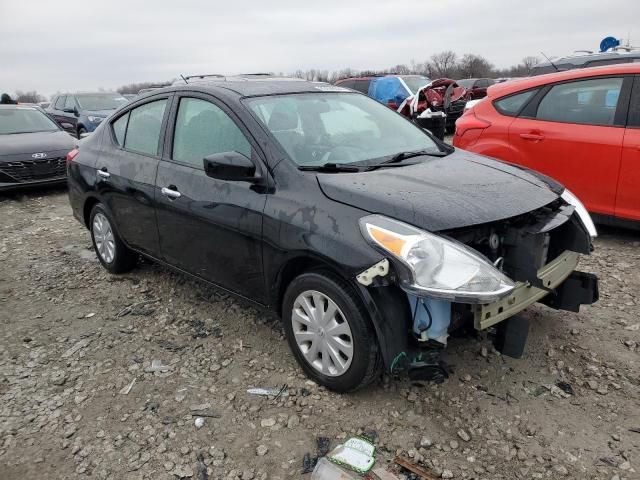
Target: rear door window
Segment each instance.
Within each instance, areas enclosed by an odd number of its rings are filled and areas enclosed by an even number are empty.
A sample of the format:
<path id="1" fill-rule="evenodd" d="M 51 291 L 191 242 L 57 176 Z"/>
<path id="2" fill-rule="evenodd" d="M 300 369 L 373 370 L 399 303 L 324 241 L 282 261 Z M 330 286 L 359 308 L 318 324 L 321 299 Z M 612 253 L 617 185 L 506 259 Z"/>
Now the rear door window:
<path id="1" fill-rule="evenodd" d="M 509 116 L 517 116 L 525 105 L 533 96 L 538 90 L 529 90 L 527 91 L 499 99 L 494 102 L 494 106 L 499 113 Z"/>
<path id="2" fill-rule="evenodd" d="M 203 169 L 203 160 L 206 156 L 219 153 L 235 151 L 241 153 L 247 157 L 251 158 L 251 145 L 241 130 L 235 123 L 224 111 L 214 104 L 206 100 L 185 97 L 181 99 L 176 120 L 173 147 L 172 159 L 178 162 L 185 163 L 197 168 Z"/>
<path id="3" fill-rule="evenodd" d="M 553 86 L 541 101 L 538 107 L 536 118 L 540 120 L 593 125 L 613 125 L 618 101 L 624 78 L 618 77 L 616 78 L 602 78 L 563 83 Z"/>
<path id="4" fill-rule="evenodd" d="M 167 101 L 163 99 L 145 104 L 130 111 L 129 116 L 129 120 L 124 141 L 125 148 L 136 152 L 155 156 L 158 155 L 159 149 L 161 128 Z"/>

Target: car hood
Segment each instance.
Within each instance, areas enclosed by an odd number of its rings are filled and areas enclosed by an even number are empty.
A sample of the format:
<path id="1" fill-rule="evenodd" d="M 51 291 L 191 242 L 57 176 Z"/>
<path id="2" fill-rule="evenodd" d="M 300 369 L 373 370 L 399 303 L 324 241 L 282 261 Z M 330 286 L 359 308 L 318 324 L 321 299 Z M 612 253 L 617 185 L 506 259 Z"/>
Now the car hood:
<path id="1" fill-rule="evenodd" d="M 378 169 L 370 172 L 318 174 L 318 181 L 324 194 L 331 199 L 369 212 L 382 214 L 430 231 L 441 231 L 502 220 L 534 210 L 555 201 L 558 196 L 542 178 L 531 172 L 485 157 L 460 150 L 442 158 L 421 157 L 420 164 Z"/>
<path id="2" fill-rule="evenodd" d="M 4 135 L 0 135 L 0 157 L 10 155 L 58 151 L 65 150 L 69 151 L 75 148 L 77 141 L 64 131 L 54 131 L 50 132 L 40 132 Z"/>

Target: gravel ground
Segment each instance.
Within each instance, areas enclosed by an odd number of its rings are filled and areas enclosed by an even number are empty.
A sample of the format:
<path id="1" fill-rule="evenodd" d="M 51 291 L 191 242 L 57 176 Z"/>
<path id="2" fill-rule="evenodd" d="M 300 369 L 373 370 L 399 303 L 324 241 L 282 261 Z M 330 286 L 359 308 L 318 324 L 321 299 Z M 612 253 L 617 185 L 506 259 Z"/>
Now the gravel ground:
<path id="1" fill-rule="evenodd" d="M 601 282 L 601 302 L 576 314 L 535 306 L 526 312 L 533 325 L 525 355 L 520 361 L 498 355 L 486 338 L 453 338 L 446 356 L 455 373 L 441 386 L 416 387 L 406 380 L 386 379 L 350 396 L 327 392 L 306 379 L 290 354 L 277 319 L 238 303 L 230 297 L 146 261 L 131 273 L 114 277 L 101 268 L 95 257 L 87 231 L 72 218 L 64 189 L 0 197 L 0 326 L 0 476 L 3 480 L 31 478 L 275 479 L 300 478 L 304 453 L 315 453 L 317 436 L 329 437 L 332 447 L 352 434 L 367 434 L 377 441 L 377 466 L 385 467 L 398 452 L 408 455 L 442 478 L 491 479 L 537 478 L 640 479 L 640 234 L 619 230 L 603 230 L 594 255 L 582 261 L 582 269 L 599 274 Z M 248 395 L 247 388 L 288 384 L 288 395 L 277 400 Z M 193 424 L 197 417 L 205 419 L 200 429 Z"/>

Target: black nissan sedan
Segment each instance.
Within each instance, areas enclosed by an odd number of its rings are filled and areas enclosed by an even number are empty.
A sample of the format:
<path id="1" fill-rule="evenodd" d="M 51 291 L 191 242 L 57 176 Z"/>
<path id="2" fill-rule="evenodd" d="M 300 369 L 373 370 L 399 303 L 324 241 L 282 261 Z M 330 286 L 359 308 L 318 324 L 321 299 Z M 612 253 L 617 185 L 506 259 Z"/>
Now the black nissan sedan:
<path id="1" fill-rule="evenodd" d="M 12 190 L 24 187 L 66 183 L 66 170 L 65 157 L 68 152 L 76 146 L 77 141 L 64 131 L 38 107 L 15 105 L 0 105 L 0 191 Z"/>
<path id="2" fill-rule="evenodd" d="M 111 115 L 80 148 L 68 154 L 69 196 L 74 216 L 89 229 L 99 261 L 112 274 L 130 271 L 141 255 L 225 290 L 281 316 L 292 352 L 308 376 L 330 389 L 349 392 L 373 381 L 384 370 L 394 375 L 407 371 L 412 378 L 443 381 L 448 371 L 439 358 L 450 332 L 466 327 L 493 331 L 497 347 L 507 355 L 521 356 L 528 329 L 527 317 L 517 314 L 535 302 L 570 311 L 598 300 L 597 277 L 575 270 L 580 254 L 590 254 L 596 231 L 588 214 L 576 196 L 546 176 L 446 146 L 398 114 L 360 93 L 323 83 L 228 78 L 224 81 L 167 87 L 145 94 Z"/>

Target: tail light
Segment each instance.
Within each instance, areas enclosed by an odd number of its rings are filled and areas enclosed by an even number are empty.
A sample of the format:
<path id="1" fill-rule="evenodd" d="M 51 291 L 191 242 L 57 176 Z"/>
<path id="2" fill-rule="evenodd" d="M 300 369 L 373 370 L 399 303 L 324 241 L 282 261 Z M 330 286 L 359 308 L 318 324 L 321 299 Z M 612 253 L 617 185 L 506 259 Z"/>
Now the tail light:
<path id="1" fill-rule="evenodd" d="M 66 155 L 66 162 L 67 164 L 73 161 L 79 153 L 79 150 L 76 148 L 72 150 Z"/>

